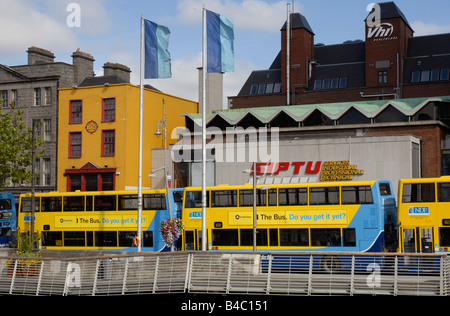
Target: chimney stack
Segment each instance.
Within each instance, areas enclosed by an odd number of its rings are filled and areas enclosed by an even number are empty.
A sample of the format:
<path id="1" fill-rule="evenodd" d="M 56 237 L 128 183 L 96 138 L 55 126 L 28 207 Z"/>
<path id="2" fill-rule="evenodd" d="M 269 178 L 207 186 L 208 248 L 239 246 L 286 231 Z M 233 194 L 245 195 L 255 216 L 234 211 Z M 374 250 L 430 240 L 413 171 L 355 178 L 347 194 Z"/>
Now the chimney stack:
<path id="1" fill-rule="evenodd" d="M 40 48 L 33 46 L 29 47 L 27 51 L 28 55 L 28 65 L 41 64 L 49 63 L 53 63 L 55 58 L 54 54 L 50 51 Z"/>
<path id="2" fill-rule="evenodd" d="M 94 71 L 93 67 L 94 59 L 90 54 L 83 52 L 78 48 L 77 51 L 72 54 L 74 70 L 74 83 L 77 84 L 81 82 L 84 78 L 89 77 L 93 77 L 94 75 Z"/>
<path id="3" fill-rule="evenodd" d="M 123 64 L 107 62 L 108 63 L 105 63 L 103 67 L 104 69 L 104 76 L 116 76 L 122 81 L 128 83 L 130 83 L 130 75 L 131 71 L 130 68 Z"/>

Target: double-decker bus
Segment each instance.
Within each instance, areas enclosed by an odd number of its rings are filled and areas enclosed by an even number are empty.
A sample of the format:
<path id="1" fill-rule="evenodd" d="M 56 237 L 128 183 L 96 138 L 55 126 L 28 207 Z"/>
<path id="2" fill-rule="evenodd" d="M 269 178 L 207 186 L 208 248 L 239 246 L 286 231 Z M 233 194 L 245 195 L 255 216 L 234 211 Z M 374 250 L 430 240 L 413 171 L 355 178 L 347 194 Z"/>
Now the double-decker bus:
<path id="1" fill-rule="evenodd" d="M 15 232 L 17 228 L 17 218 L 15 202 L 14 195 L 11 193 L 0 193 L 0 247 L 4 248 L 5 247 L 9 247 L 12 240 Z"/>
<path id="2" fill-rule="evenodd" d="M 48 249 L 81 249 L 104 250 L 122 250 L 137 251 L 137 242 L 141 243 L 142 251 L 167 251 L 160 229 L 161 221 L 169 218 L 166 189 L 160 190 L 143 190 L 143 206 L 141 222 L 142 234 L 142 240 L 136 239 L 138 223 L 138 196 L 137 191 L 72 192 L 64 193 L 53 192 L 35 194 L 34 226 L 36 234 L 40 236 L 39 248 Z M 31 225 L 31 194 L 21 194 L 19 209 L 18 226 L 21 233 L 29 234 Z"/>
<path id="3" fill-rule="evenodd" d="M 407 253 L 421 253 L 450 252 L 450 176 L 444 176 L 439 178 L 425 178 L 405 179 L 399 180 L 398 222 L 399 220 L 399 251 Z"/>
<path id="4" fill-rule="evenodd" d="M 267 251 L 373 252 L 395 251 L 397 246 L 397 224 L 396 205 L 391 182 L 387 180 L 373 181 L 333 182 L 257 185 L 256 195 L 257 211 L 257 251 Z M 206 228 L 208 249 L 217 250 L 253 250 L 253 185 L 232 186 L 220 185 L 207 188 Z M 185 226 L 183 238 L 183 250 L 199 249 L 201 244 L 202 228 L 201 187 L 185 188 L 182 218 Z"/>

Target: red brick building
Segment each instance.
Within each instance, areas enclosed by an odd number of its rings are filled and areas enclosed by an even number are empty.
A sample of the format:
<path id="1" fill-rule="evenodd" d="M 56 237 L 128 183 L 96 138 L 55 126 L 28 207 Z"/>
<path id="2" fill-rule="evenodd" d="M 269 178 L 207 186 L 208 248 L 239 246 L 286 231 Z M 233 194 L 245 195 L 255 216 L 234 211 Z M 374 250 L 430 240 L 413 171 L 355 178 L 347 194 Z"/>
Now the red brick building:
<path id="1" fill-rule="evenodd" d="M 269 69 L 252 72 L 237 96 L 229 97 L 230 108 L 241 108 L 298 104 L 307 104 L 354 101 L 424 97 L 450 95 L 450 34 L 442 34 L 414 37 L 414 32 L 405 16 L 394 2 L 384 2 L 375 7 L 380 11 L 380 22 L 365 21 L 365 41 L 357 40 L 335 45 L 325 45 L 314 42 L 314 32 L 305 17 L 297 12 L 290 15 L 290 27 L 291 31 L 289 57 L 287 53 L 286 23 L 281 29 L 281 50 Z"/>

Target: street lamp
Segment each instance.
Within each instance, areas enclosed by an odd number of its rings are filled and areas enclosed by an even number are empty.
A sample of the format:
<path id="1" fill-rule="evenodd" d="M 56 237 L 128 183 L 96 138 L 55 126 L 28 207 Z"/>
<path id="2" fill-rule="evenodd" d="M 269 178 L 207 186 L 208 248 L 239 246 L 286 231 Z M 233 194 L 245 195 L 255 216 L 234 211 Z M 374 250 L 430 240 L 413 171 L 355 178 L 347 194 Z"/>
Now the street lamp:
<path id="1" fill-rule="evenodd" d="M 162 135 L 161 130 L 162 129 L 164 133 L 164 165 L 167 166 L 166 156 L 167 142 L 167 133 L 166 120 L 167 122 L 165 107 L 165 101 L 163 98 L 163 119 L 159 120 L 159 121 L 157 124 L 157 128 L 155 133 L 153 134 L 156 136 L 160 136 Z"/>
<path id="2" fill-rule="evenodd" d="M 257 192 L 256 183 L 257 178 L 256 173 L 256 162 L 253 162 L 253 166 L 252 169 L 246 169 L 241 172 L 246 173 L 250 173 L 250 175 L 253 171 L 253 251 L 256 252 L 257 248 L 257 213 L 256 209 L 257 203 L 257 197 L 256 190 Z M 263 186 L 257 189 L 261 190 L 266 190 L 271 189 L 267 186 Z"/>
<path id="3" fill-rule="evenodd" d="M 253 165 L 253 213 L 253 251 L 255 252 L 257 247 L 256 244 L 256 236 L 257 230 L 256 232 L 257 220 L 256 201 L 256 163 L 254 160 Z M 245 173 L 251 173 L 252 170 L 247 169 L 242 171 Z"/>

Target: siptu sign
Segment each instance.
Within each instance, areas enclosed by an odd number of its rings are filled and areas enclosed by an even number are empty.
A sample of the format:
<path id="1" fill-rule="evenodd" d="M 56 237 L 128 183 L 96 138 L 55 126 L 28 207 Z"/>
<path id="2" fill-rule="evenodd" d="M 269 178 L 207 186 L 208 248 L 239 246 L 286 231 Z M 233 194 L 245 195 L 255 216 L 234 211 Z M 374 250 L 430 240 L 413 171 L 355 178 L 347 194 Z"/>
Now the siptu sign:
<path id="1" fill-rule="evenodd" d="M 267 175 L 265 176 L 289 174 L 295 176 L 302 174 L 309 176 L 315 175 L 316 177 L 320 177 L 320 181 L 336 181 L 353 180 L 353 176 L 364 175 L 364 169 L 358 169 L 358 165 L 351 165 L 349 160 L 343 160 L 341 161 L 299 161 L 289 162 L 267 163 L 256 163 L 255 169 L 256 175 Z"/>

